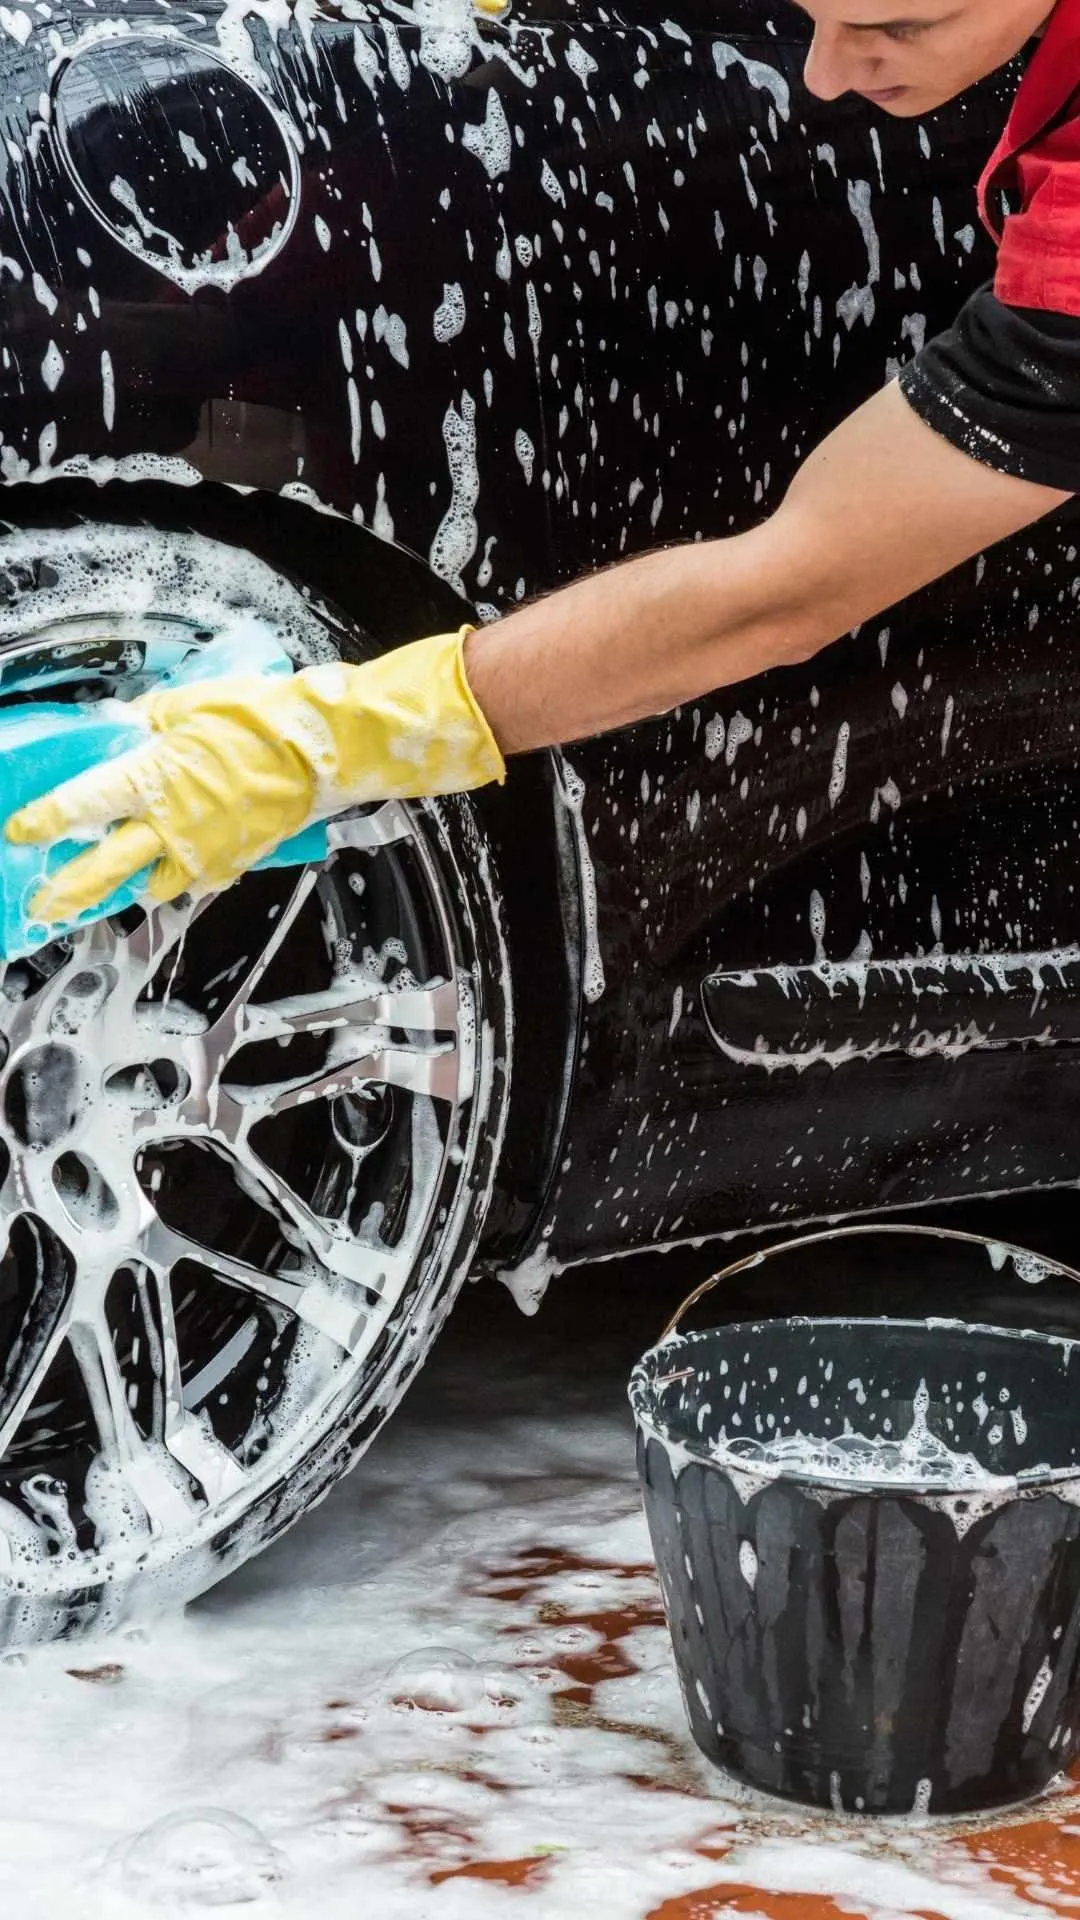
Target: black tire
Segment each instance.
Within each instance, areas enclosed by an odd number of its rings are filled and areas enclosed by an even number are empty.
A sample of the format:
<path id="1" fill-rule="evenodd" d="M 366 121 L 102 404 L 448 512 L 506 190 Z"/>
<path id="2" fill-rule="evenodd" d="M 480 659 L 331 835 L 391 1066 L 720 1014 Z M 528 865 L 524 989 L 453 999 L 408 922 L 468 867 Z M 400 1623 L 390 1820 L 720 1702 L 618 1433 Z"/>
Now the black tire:
<path id="1" fill-rule="evenodd" d="M 7 1247 L 0 1272 L 0 1641 L 5 1647 L 114 1627 L 203 1591 L 301 1517 L 374 1439 L 425 1357 L 467 1272 L 484 1219 L 506 1117 L 512 1015 L 495 871 L 486 837 L 465 800 L 357 813 L 325 868 L 251 875 L 200 911 L 181 904 L 147 920 L 138 909 L 5 968 L 0 983 L 0 1140 L 6 1157 L 0 1211 Z M 320 606 L 263 562 L 199 535 L 91 525 L 11 533 L 0 542 L 0 710 L 49 680 L 50 699 L 126 693 L 146 683 L 161 636 L 195 646 L 241 613 L 270 621 L 291 652 L 360 657 L 371 645 L 344 614 Z"/>

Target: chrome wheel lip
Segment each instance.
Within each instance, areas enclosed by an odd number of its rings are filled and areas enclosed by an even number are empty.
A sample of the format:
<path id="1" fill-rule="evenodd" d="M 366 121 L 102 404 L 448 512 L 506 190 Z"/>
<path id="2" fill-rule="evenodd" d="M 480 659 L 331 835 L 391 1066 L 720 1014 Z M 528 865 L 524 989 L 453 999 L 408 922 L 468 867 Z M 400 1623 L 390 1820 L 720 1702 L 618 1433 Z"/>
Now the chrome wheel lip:
<path id="1" fill-rule="evenodd" d="M 53 1599 L 106 1573 L 110 1584 L 121 1587 L 155 1558 L 205 1545 L 224 1532 L 242 1533 L 244 1521 L 272 1486 L 289 1480 L 320 1448 L 355 1402 L 359 1368 L 345 1365 L 313 1401 L 301 1423 L 250 1470 L 236 1469 L 242 1477 L 231 1487 L 225 1483 L 182 1533 L 131 1540 L 126 1551 L 111 1551 L 104 1569 L 105 1549 L 66 1564 L 40 1560 L 25 1570 L 35 1577 L 17 1582 L 28 1601 Z M 457 1018 L 456 1085 L 451 1089 L 443 1069 L 440 1096 L 452 1093 L 452 1120 L 411 1241 L 422 1252 L 417 1270 L 403 1275 L 395 1296 L 385 1295 L 387 1311 L 380 1328 L 388 1327 L 408 1285 L 419 1296 L 444 1264 L 444 1249 L 454 1249 L 475 1199 L 468 1177 L 491 1096 L 495 1037 L 477 1024 L 470 965 L 455 966 L 453 982 L 416 992 L 442 994 L 437 1011 L 440 1024 L 449 1013 L 452 994 Z M 383 808 L 333 825 L 329 871 L 339 856 L 359 843 L 375 855 L 406 842 L 419 863 L 449 953 L 458 957 L 454 921 L 443 895 L 443 884 L 429 841 L 445 841 L 446 808 L 434 803 Z M 364 1405 L 393 1405 L 411 1368 L 411 1353 L 423 1346 L 427 1322 L 411 1311 L 365 1386 Z M 78 972 L 115 966 L 117 935 L 108 923 L 100 923 L 70 941 L 70 956 L 48 983 L 50 1004 L 55 1005 L 66 980 Z M 125 1228 L 138 1244 L 140 1263 L 150 1266 L 144 1243 L 158 1232 L 157 1216 L 133 1178 L 125 1195 Z M 3 1071 L 5 1084 L 35 1041 L 36 1010 L 32 1002 L 22 1002 L 12 1023 L 14 1046 Z M 203 905 L 165 910 L 168 938 L 157 958 L 181 941 Z M 175 1058 L 193 1086 L 199 1080 L 193 1036 L 180 1036 L 184 1044 L 165 1053 Z M 9 661 L 59 637 L 55 626 L 8 646 L 4 659 Z M 457 1170 L 434 1244 L 426 1245 L 451 1163 Z M 168 1128 L 160 1115 L 146 1126 L 145 1138 L 156 1138 Z M 210 1074 L 198 1094 L 207 1110 L 214 1076 Z M 23 1154 L 16 1180 L 41 1192 L 40 1179 L 26 1183 Z M 217 1562 L 196 1585 L 208 1583 L 221 1568 Z M 197 615 L 200 626 L 207 625 L 204 604 Z M 101 637 L 97 632 L 83 636 L 91 646 Z M 418 1005 L 409 1006 L 410 1020 L 422 1011 Z M 165 1035 L 156 1035 L 158 1055 Z M 9 1551 L 10 1572 L 18 1571 Z"/>

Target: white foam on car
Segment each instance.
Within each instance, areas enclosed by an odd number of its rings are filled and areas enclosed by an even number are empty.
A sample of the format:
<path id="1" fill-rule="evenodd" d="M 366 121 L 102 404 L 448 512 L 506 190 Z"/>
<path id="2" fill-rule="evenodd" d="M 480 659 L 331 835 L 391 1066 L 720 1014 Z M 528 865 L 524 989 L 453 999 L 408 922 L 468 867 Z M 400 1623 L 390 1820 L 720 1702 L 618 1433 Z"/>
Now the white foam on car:
<path id="1" fill-rule="evenodd" d="M 573 826 L 577 849 L 580 893 L 582 990 L 587 1001 L 594 1003 L 603 996 L 606 986 L 606 977 L 599 939 L 599 919 L 595 870 L 589 847 L 584 815 L 586 784 L 563 753 L 556 760 L 559 792 Z"/>
<path id="2" fill-rule="evenodd" d="M 162 533 L 104 525 L 73 530 L 53 529 L 5 533 L 0 540 L 0 573 L 10 569 L 15 578 L 34 578 L 32 603 L 17 592 L 0 602 L 0 643 L 27 639 L 28 604 L 35 629 L 93 613 L 111 617 L 122 640 L 124 618 L 174 617 L 197 628 L 223 629 L 245 618 L 267 623 L 290 656 L 304 665 L 337 658 L 317 604 L 252 554 L 191 533 Z M 97 607 L 88 604 L 87 554 L 99 573 Z"/>

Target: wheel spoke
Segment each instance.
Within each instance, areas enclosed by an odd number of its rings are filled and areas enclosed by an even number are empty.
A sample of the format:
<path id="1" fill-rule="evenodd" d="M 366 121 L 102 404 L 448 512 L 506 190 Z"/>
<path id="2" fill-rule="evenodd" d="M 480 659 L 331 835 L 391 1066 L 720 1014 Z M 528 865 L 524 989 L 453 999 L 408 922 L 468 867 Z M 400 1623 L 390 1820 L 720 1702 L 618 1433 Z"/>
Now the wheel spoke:
<path id="1" fill-rule="evenodd" d="M 65 1313 L 52 1327 L 47 1336 L 32 1352 L 13 1378 L 9 1378 L 7 1368 L 0 1388 L 0 1461 L 5 1458 L 29 1410 L 65 1341 L 68 1331 L 68 1319 Z"/>
<path id="2" fill-rule="evenodd" d="M 328 845 L 331 852 L 347 849 L 374 850 L 398 843 L 414 836 L 413 822 L 407 809 L 400 801 L 388 801 L 366 813 L 340 817 L 329 822 L 327 827 Z"/>
<path id="3" fill-rule="evenodd" d="M 87 944 L 80 951 L 79 958 L 107 959 L 122 955 L 128 967 L 137 971 L 140 987 L 155 973 L 168 954 L 181 945 L 189 929 L 213 903 L 214 895 L 206 895 L 194 900 L 185 898 L 182 905 L 177 902 L 163 903 L 145 911 L 136 925 L 124 932 L 113 919 L 98 920 L 83 937 Z"/>
<path id="4" fill-rule="evenodd" d="M 251 1295 L 287 1310 L 290 1314 L 328 1337 L 350 1354 L 358 1352 L 371 1320 L 369 1309 L 334 1294 L 318 1279 L 300 1279 L 288 1273 L 267 1273 L 233 1256 L 218 1253 L 174 1229 L 160 1225 L 153 1230 L 151 1258 L 159 1268 L 169 1271 L 181 1261 L 193 1262 L 219 1274 Z M 177 1374 L 173 1397 L 183 1398 Z M 169 1288 L 164 1274 L 159 1283 L 163 1293 Z M 167 1439 L 172 1451 L 176 1452 L 171 1439 Z"/>
<path id="5" fill-rule="evenodd" d="M 265 1207 L 288 1240 L 302 1256 L 313 1254 L 336 1279 L 348 1280 L 381 1297 L 396 1298 L 403 1282 L 400 1257 L 395 1249 L 373 1245 L 352 1232 L 345 1221 L 320 1216 L 294 1192 L 289 1184 L 241 1140 L 232 1149 L 243 1173 L 245 1190 Z"/>
<path id="6" fill-rule="evenodd" d="M 43 1259 L 39 1264 L 39 1275 L 18 1333 L 4 1358 L 0 1376 L 0 1460 L 5 1455 L 64 1342 L 69 1324 L 70 1304 L 68 1276 L 49 1272 Z M 4 1252 L 10 1257 L 12 1231 L 20 1214 L 17 1171 L 13 1162 L 0 1193 L 0 1211 L 4 1224 Z M 25 1224 L 39 1236 L 42 1228 L 31 1221 Z"/>
<path id="7" fill-rule="evenodd" d="M 197 1522 L 203 1506 L 192 1496 L 181 1471 L 171 1471 L 160 1451 L 147 1442 L 136 1426 L 128 1404 L 126 1382 L 120 1368 L 104 1315 L 88 1319 L 73 1318 L 68 1337 L 70 1346 L 84 1383 L 104 1455 L 117 1467 L 143 1507 L 154 1531 L 163 1534 L 189 1531 Z"/>
<path id="8" fill-rule="evenodd" d="M 253 1087 L 230 1084 L 226 1091 L 241 1112 L 257 1106 L 277 1115 L 320 1099 L 329 1099 L 360 1091 L 365 1084 L 377 1082 L 454 1103 L 460 1096 L 458 1050 L 452 1041 L 438 1048 L 426 1049 L 389 1045 L 351 1059 L 339 1061 L 297 1079 Z"/>
<path id="9" fill-rule="evenodd" d="M 245 1485 L 247 1476 L 237 1460 L 185 1405 L 170 1278 L 165 1272 L 155 1272 L 153 1278 L 161 1332 L 160 1370 L 163 1400 L 163 1438 L 170 1453 L 202 1486 L 211 1505 Z"/>
<path id="10" fill-rule="evenodd" d="M 368 1308 L 332 1292 L 321 1279 L 313 1278 L 301 1287 L 286 1276 L 264 1277 L 265 1296 L 291 1308 L 297 1317 L 314 1330 L 325 1335 L 345 1352 L 355 1358 L 372 1335 L 372 1312 Z"/>
<path id="11" fill-rule="evenodd" d="M 159 1219 L 148 1231 L 143 1252 L 147 1261 L 162 1277 L 162 1292 L 167 1277 L 181 1261 L 192 1261 L 248 1292 L 276 1300 L 296 1311 L 291 1298 L 281 1298 L 276 1289 L 271 1290 L 270 1282 L 276 1279 L 238 1257 L 209 1247 L 189 1235 L 167 1225 Z M 299 1283 L 289 1282 L 298 1294 L 303 1289 Z"/>
<path id="12" fill-rule="evenodd" d="M 442 983 L 428 987 L 393 989 L 375 993 L 358 991 L 356 982 L 346 975 L 321 992 L 246 1005 L 237 1024 L 237 1037 L 245 1043 L 307 1032 L 329 1031 L 347 1027 L 403 1029 L 413 1032 L 456 1032 L 460 1016 L 460 992 L 454 983 Z"/>
<path id="13" fill-rule="evenodd" d="M 188 1076 L 190 1091 L 183 1099 L 163 1109 L 153 1109 L 133 1115 L 132 1131 L 140 1147 L 155 1138 L 204 1137 L 213 1132 L 229 1132 L 235 1118 L 231 1097 L 221 1086 L 221 1073 L 237 1044 L 238 1024 L 244 1020 L 249 997 L 309 899 L 319 876 L 314 868 L 302 869 L 255 960 L 241 962 L 238 983 L 232 988 L 227 1003 L 203 1032 L 193 1037 L 182 1036 L 174 1049 Z"/>
<path id="14" fill-rule="evenodd" d="M 299 871 L 291 891 L 274 920 L 256 958 L 242 972 L 225 1005 L 213 1020 L 204 1040 L 212 1072 L 226 1058 L 234 1046 L 238 1013 L 247 1003 L 309 900 L 317 882 L 319 869 L 306 867 Z"/>

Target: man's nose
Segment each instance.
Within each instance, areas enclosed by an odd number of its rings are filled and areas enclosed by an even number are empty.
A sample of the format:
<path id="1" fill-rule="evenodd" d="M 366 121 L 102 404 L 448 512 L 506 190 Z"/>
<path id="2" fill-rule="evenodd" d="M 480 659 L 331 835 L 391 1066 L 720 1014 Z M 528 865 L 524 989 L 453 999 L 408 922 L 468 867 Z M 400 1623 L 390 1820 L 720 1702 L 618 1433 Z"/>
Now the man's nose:
<path id="1" fill-rule="evenodd" d="M 804 68 L 804 82 L 810 92 L 824 100 L 834 100 L 852 88 L 854 76 L 850 59 L 845 56 L 840 36 L 835 30 L 831 31 L 819 25 L 815 30 Z"/>

